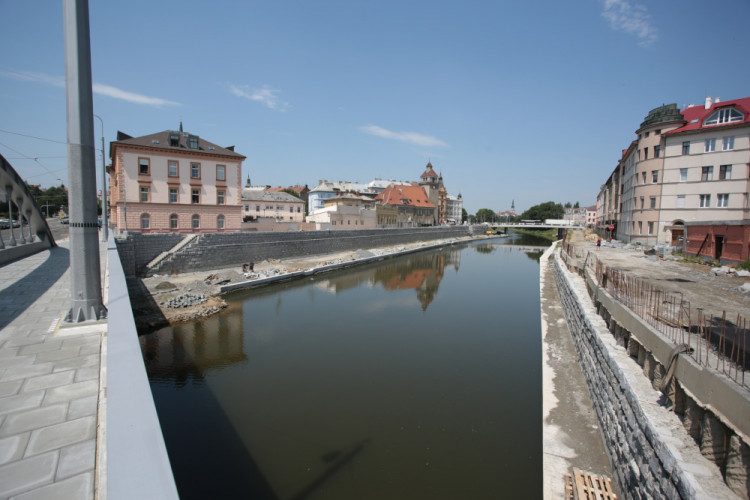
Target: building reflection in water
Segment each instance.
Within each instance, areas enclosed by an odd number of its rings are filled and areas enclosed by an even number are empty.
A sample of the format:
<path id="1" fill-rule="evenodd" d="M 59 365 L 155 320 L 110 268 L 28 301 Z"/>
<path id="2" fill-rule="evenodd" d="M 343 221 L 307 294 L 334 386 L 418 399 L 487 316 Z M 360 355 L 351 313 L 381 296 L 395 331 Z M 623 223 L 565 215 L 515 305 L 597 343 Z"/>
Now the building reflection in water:
<path id="1" fill-rule="evenodd" d="M 437 251 L 420 254 L 413 254 L 407 258 L 394 260 L 391 264 L 387 261 L 379 263 L 375 268 L 363 269 L 359 272 L 352 272 L 340 277 L 335 277 L 316 283 L 317 287 L 332 293 L 336 293 L 365 284 L 372 286 L 381 286 L 387 290 L 399 290 L 414 289 L 423 310 L 426 310 L 437 294 L 438 289 L 446 268 L 451 267 L 457 272 L 460 268 L 460 249 L 452 247 L 447 247 Z"/>
<path id="2" fill-rule="evenodd" d="M 200 382 L 205 372 L 211 370 L 218 370 L 236 363 L 245 361 L 247 357 L 244 351 L 244 339 L 241 308 L 232 308 L 237 310 L 203 319 L 184 323 L 174 327 L 166 327 L 139 338 L 149 379 L 154 380 L 169 380 L 179 386 L 192 382 Z"/>

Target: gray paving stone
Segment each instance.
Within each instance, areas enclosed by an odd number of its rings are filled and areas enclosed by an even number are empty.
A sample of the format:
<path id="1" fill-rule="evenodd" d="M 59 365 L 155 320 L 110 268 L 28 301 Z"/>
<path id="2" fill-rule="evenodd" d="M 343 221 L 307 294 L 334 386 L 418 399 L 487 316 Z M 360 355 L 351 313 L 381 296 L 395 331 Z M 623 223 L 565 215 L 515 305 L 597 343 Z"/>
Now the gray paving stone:
<path id="1" fill-rule="evenodd" d="M 94 494 L 94 480 L 93 473 L 89 472 L 33 490 L 29 492 L 15 496 L 10 500 L 53 500 L 68 499 L 72 500 L 93 498 Z"/>
<path id="2" fill-rule="evenodd" d="M 94 439 L 96 436 L 96 418 L 92 417 L 85 417 L 80 419 L 69 421 L 32 431 L 28 446 L 27 445 L 26 456 L 31 456 L 60 448 L 89 439 Z"/>
<path id="3" fill-rule="evenodd" d="M 54 371 L 57 371 L 83 368 L 89 366 L 99 366 L 99 353 L 94 355 L 83 356 L 76 358 L 72 358 L 67 360 L 59 361 L 55 363 Z"/>
<path id="4" fill-rule="evenodd" d="M 66 338 L 63 339 L 63 346 L 66 347 L 90 345 L 94 345 L 98 346 L 100 343 L 100 334 L 88 334 L 86 335 L 81 335 L 76 337 Z"/>
<path id="5" fill-rule="evenodd" d="M 50 405 L 55 403 L 77 399 L 84 397 L 98 394 L 99 385 L 98 380 L 91 380 L 67 385 L 50 389 L 46 391 L 46 395 L 44 399 L 44 405 Z"/>
<path id="6" fill-rule="evenodd" d="M 72 382 L 76 373 L 71 370 L 44 375 L 27 379 L 22 392 L 27 392 L 56 387 L 68 384 Z"/>
<path id="7" fill-rule="evenodd" d="M 80 382 L 90 380 L 98 380 L 100 375 L 100 370 L 99 366 L 92 366 L 88 367 L 82 368 L 75 371 L 75 382 Z"/>
<path id="8" fill-rule="evenodd" d="M 68 348 L 61 348 L 57 350 L 38 353 L 36 357 L 36 362 L 54 362 L 73 358 L 77 358 L 79 355 L 80 347 L 76 346 Z"/>
<path id="9" fill-rule="evenodd" d="M 96 395 L 78 399 L 71 401 L 69 406 L 67 420 L 74 420 L 86 416 L 97 414 L 98 406 L 98 394 Z"/>
<path id="10" fill-rule="evenodd" d="M 0 399 L 0 414 L 6 414 L 41 406 L 44 395 L 44 391 L 40 391 L 32 393 L 24 393 Z"/>
<path id="11" fill-rule="evenodd" d="M 25 459 L 12 462 L 0 467 L 0 497 L 5 498 L 12 495 L 28 491 L 32 489 L 52 482 L 56 471 L 57 465 L 58 452 L 52 452 Z"/>
<path id="12" fill-rule="evenodd" d="M 7 415 L 2 427 L 0 427 L 0 436 L 7 436 L 21 433 L 60 423 L 65 421 L 68 409 L 66 404 L 59 404 L 52 406 L 46 406 Z"/>
<path id="13" fill-rule="evenodd" d="M 27 345 L 21 348 L 19 354 L 23 355 L 36 354 L 44 352 L 52 351 L 56 351 L 61 349 L 63 344 L 61 339 L 44 339 L 44 341 L 35 343 L 32 345 Z"/>
<path id="14" fill-rule="evenodd" d="M 96 438 L 76 444 L 61 449 L 58 464 L 56 479 L 63 479 L 69 477 L 88 471 L 94 470 L 96 457 Z"/>
<path id="15" fill-rule="evenodd" d="M 40 375 L 48 374 L 52 372 L 53 366 L 51 363 L 45 363 L 41 364 L 30 364 L 26 366 L 15 366 L 12 370 L 6 369 L 0 381 L 1 382 L 24 379 Z"/>
<path id="16" fill-rule="evenodd" d="M 0 398 L 16 394 L 18 393 L 24 380 L 17 380 L 13 381 L 0 383 Z"/>
<path id="17" fill-rule="evenodd" d="M 28 433 L 19 434 L 3 438 L 0 438 L 0 466 L 14 460 L 20 460 L 23 456 L 30 434 Z"/>

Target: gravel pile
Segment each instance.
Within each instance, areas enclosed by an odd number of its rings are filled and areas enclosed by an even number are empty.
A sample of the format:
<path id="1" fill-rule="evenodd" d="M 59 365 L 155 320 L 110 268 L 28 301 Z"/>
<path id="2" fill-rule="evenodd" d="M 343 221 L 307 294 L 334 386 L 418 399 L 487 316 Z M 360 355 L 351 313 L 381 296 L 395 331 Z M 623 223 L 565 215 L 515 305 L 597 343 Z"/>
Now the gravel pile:
<path id="1" fill-rule="evenodd" d="M 184 308 L 199 305 L 207 301 L 207 296 L 203 294 L 196 294 L 188 292 L 171 298 L 159 304 L 168 308 Z"/>

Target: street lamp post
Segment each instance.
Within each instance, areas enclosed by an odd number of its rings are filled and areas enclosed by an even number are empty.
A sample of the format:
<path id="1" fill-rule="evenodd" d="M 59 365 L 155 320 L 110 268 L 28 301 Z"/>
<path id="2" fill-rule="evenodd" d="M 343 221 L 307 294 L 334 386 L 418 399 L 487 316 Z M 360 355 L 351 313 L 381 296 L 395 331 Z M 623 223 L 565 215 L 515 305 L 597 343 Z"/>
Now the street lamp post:
<path id="1" fill-rule="evenodd" d="M 101 143 L 102 165 L 102 238 L 101 236 L 102 241 L 107 241 L 108 237 L 108 226 L 107 203 L 107 191 L 105 157 L 105 144 L 103 122 L 102 118 L 95 114 L 94 117 L 98 118 L 101 124 Z"/>

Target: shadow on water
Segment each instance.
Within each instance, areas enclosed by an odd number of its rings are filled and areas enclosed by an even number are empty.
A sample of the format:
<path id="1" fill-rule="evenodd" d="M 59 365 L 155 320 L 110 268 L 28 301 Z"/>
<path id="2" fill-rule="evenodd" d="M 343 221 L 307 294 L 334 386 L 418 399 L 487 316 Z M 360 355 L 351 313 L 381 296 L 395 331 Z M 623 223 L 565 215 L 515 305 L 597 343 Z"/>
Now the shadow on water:
<path id="1" fill-rule="evenodd" d="M 204 384 L 193 384 L 176 391 L 171 386 L 152 381 L 152 390 L 180 497 L 184 499 L 229 498 L 278 499 L 252 457 L 244 447 L 241 440 L 208 386 Z"/>
<path id="2" fill-rule="evenodd" d="M 343 454 L 338 450 L 324 454 L 320 459 L 326 462 L 331 462 L 331 465 L 322 473 L 296 494 L 291 497 L 291 500 L 303 500 L 307 498 L 323 485 L 329 479 L 333 476 L 354 459 L 369 443 L 371 439 L 366 439 L 354 445 L 349 451 Z"/>
<path id="3" fill-rule="evenodd" d="M 52 287 L 67 270 L 69 266 L 69 250 L 58 246 L 50 249 L 47 260 L 25 277 L 2 291 L 5 297 L 10 298 L 22 296 L 26 299 L 23 304 L 14 307 L 15 303 L 2 303 L 3 313 L 0 317 L 0 330 L 6 326 L 23 313 L 32 304 Z"/>

